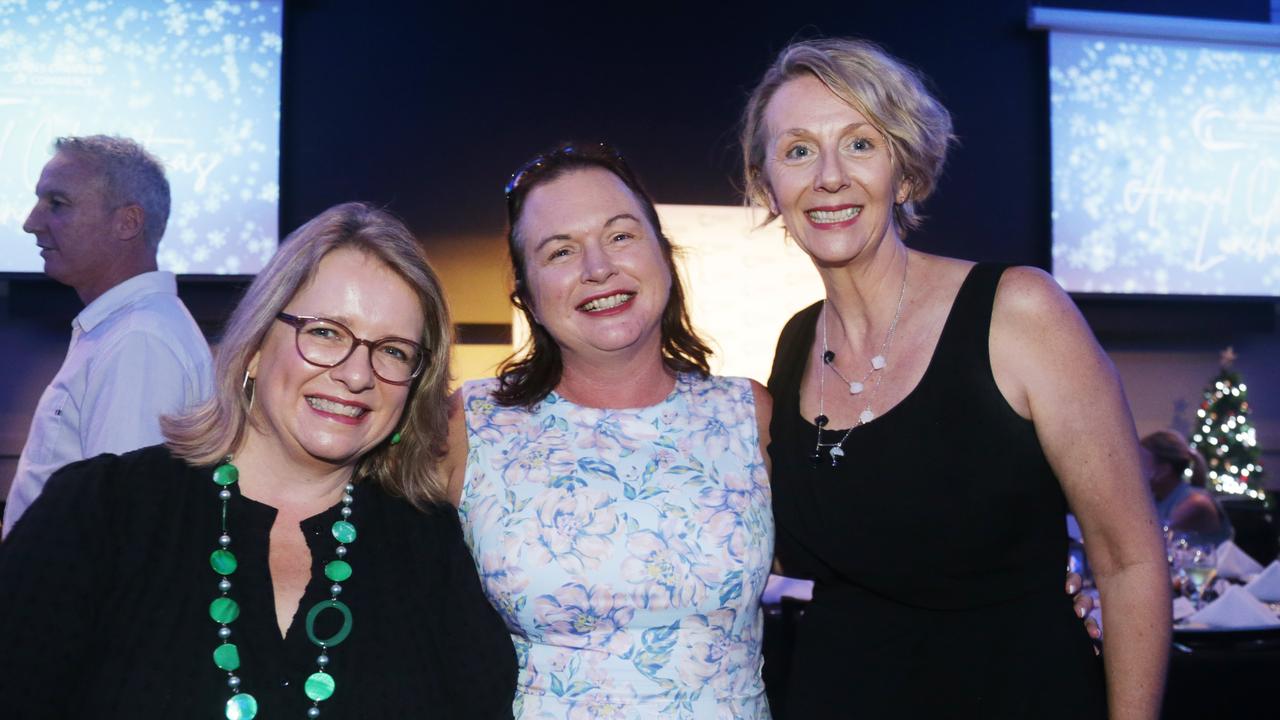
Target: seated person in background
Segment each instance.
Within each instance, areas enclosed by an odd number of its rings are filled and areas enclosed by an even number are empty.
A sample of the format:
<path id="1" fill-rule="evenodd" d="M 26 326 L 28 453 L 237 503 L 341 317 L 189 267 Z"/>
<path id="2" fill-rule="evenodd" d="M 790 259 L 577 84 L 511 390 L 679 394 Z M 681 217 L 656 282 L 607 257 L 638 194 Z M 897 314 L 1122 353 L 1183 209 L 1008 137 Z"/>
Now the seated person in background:
<path id="1" fill-rule="evenodd" d="M 1215 543 L 1220 543 L 1232 537 L 1233 533 L 1230 522 L 1222 508 L 1204 487 L 1206 471 L 1203 457 L 1189 446 L 1181 436 L 1169 430 L 1161 430 L 1148 435 L 1140 441 L 1142 467 L 1155 499 L 1158 518 L 1162 525 L 1177 533 L 1195 533 Z"/>

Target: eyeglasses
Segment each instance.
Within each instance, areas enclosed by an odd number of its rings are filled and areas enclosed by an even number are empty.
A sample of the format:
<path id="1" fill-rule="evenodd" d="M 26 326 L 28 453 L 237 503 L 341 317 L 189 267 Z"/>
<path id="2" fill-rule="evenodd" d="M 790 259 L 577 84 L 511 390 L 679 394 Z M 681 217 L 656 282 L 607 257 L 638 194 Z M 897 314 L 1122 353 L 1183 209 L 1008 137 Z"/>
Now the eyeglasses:
<path id="1" fill-rule="evenodd" d="M 297 316 L 281 312 L 275 318 L 295 328 L 295 342 L 297 351 L 306 362 L 319 367 L 331 368 L 340 365 L 350 357 L 358 346 L 368 346 L 372 371 L 377 378 L 390 384 L 407 385 L 423 371 L 428 361 L 428 352 L 421 344 L 407 339 L 391 336 L 372 341 L 359 338 L 341 322 L 321 317 Z"/>
<path id="2" fill-rule="evenodd" d="M 602 142 L 592 145 L 579 146 L 572 144 L 565 144 L 549 152 L 537 154 L 513 173 L 504 188 L 505 195 L 509 202 L 513 194 L 528 180 L 536 176 L 559 160 L 575 157 L 590 159 L 604 160 L 609 163 L 616 163 L 625 168 L 626 162 L 622 155 L 606 143 Z"/>

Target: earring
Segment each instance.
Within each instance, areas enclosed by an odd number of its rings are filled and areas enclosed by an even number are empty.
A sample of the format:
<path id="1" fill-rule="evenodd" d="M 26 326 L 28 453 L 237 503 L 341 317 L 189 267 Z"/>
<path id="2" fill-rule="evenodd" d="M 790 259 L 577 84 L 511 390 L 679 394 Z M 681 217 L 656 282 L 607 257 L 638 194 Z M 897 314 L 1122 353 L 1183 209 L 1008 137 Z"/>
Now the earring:
<path id="1" fill-rule="evenodd" d="M 400 431 L 396 431 L 391 437 L 390 441 L 390 445 L 394 446 L 398 444 L 402 441 L 402 434 Z"/>
<path id="2" fill-rule="evenodd" d="M 251 415 L 253 407 L 256 385 L 256 380 L 250 377 L 248 368 L 246 369 L 242 381 L 242 393 L 247 393 L 248 397 L 248 408 L 245 415 Z M 251 385 L 251 379 L 254 383 Z"/>

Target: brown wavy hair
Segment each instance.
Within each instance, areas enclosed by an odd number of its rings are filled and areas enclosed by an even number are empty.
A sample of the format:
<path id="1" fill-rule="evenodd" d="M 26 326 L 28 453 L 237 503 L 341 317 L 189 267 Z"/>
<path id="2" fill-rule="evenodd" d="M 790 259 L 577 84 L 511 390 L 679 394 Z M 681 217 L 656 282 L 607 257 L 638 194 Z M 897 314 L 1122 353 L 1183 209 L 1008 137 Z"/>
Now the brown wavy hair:
<path id="1" fill-rule="evenodd" d="M 1186 478 L 1187 482 L 1195 487 L 1204 488 L 1207 480 L 1207 465 L 1202 455 L 1188 444 L 1187 440 L 1180 435 L 1170 430 L 1159 430 L 1141 438 L 1140 445 L 1151 453 L 1156 461 L 1170 465 L 1180 478 Z"/>
<path id="2" fill-rule="evenodd" d="M 503 406 L 530 406 L 542 400 L 559 384 L 564 368 L 559 346 L 547 330 L 539 324 L 532 310 L 524 257 L 518 234 L 519 221 L 528 196 L 533 189 L 574 171 L 596 168 L 612 173 L 634 194 L 655 234 L 672 279 L 670 293 L 661 318 L 661 348 L 663 363 L 670 371 L 709 374 L 710 347 L 694 331 L 687 312 L 683 283 L 674 261 L 677 250 L 663 232 L 655 205 L 638 178 L 620 154 L 604 143 L 592 144 L 564 143 L 531 159 L 513 173 L 506 187 L 508 223 L 508 248 L 514 279 L 511 301 L 522 313 L 530 328 L 530 338 L 523 348 L 503 361 L 499 369 L 499 387 L 492 397 Z"/>

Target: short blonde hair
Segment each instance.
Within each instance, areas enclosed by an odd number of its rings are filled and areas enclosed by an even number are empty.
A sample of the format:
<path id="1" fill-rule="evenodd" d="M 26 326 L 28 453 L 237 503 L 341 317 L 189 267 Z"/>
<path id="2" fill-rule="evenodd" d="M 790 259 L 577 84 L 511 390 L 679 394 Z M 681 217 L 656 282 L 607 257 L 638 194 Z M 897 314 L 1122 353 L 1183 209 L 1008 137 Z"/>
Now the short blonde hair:
<path id="1" fill-rule="evenodd" d="M 770 209 L 768 180 L 764 173 L 767 144 L 766 110 L 777 89 L 790 80 L 810 74 L 820 80 L 830 91 L 867 118 L 887 140 L 896 181 L 907 180 L 910 185 L 908 199 L 894 208 L 894 222 L 901 232 L 918 227 L 923 219 L 917 206 L 931 194 L 942 171 L 949 145 L 954 141 L 950 112 L 926 89 L 924 76 L 868 40 L 833 38 L 795 42 L 782 50 L 752 93 L 744 112 L 740 139 L 744 170 L 744 190 L 748 201 Z M 768 221 L 778 217 L 771 209 Z"/>
<path id="2" fill-rule="evenodd" d="M 224 335 L 215 352 L 213 396 L 186 414 L 163 417 L 160 424 L 172 453 L 198 466 L 216 463 L 241 442 L 249 416 L 249 398 L 244 388 L 246 370 L 278 314 L 315 273 L 324 256 L 340 248 L 352 248 L 377 259 L 406 281 L 419 297 L 425 320 L 421 341 L 428 353 L 428 365 L 412 386 L 406 408 L 398 426 L 402 440 L 397 445 L 383 442 L 357 461 L 356 477 L 375 482 L 391 494 L 404 497 L 417 506 L 445 500 L 445 481 L 438 467 L 447 439 L 447 394 L 452 328 L 440 282 L 425 257 L 421 245 L 401 221 L 389 213 L 363 203 L 346 203 L 330 208 L 294 231 L 253 281 L 230 318 Z"/>

